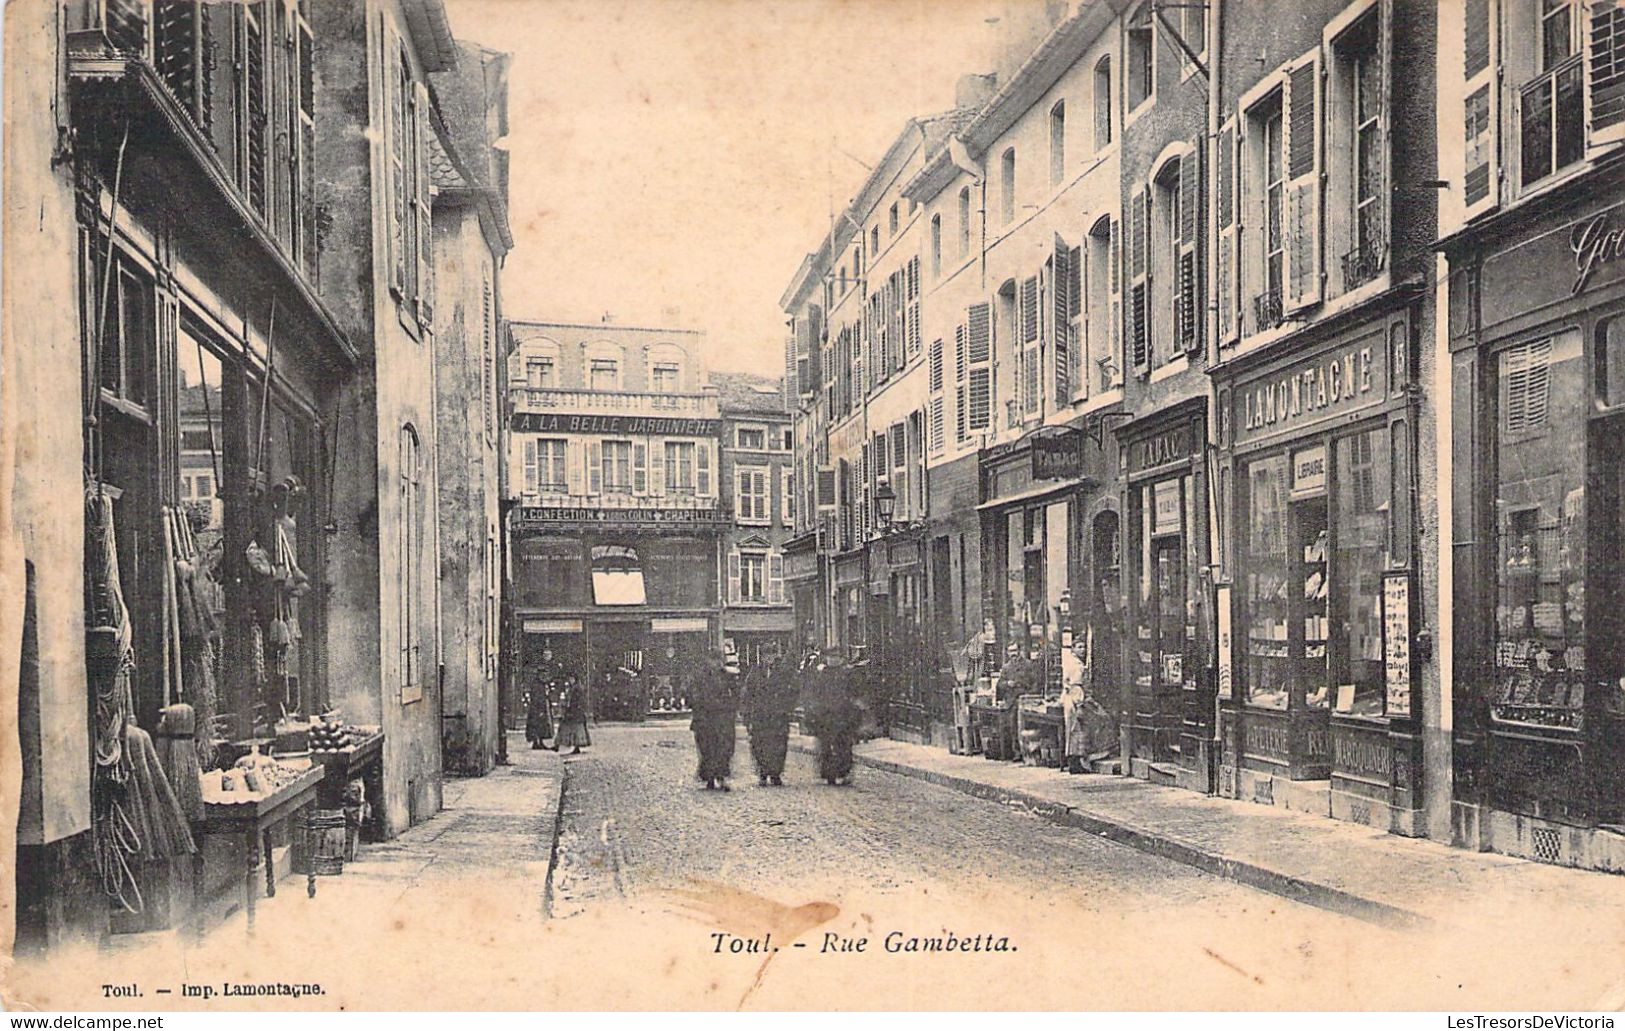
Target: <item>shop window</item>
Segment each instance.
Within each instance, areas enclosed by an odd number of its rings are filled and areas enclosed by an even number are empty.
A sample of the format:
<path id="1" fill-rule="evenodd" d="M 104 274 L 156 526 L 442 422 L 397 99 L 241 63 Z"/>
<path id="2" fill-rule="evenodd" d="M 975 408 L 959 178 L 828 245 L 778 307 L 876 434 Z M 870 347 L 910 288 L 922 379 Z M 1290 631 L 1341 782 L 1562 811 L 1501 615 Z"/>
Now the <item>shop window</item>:
<path id="1" fill-rule="evenodd" d="M 1580 333 L 1570 331 L 1503 351 L 1496 360 L 1501 412 L 1497 422 L 1495 672 L 1490 711 L 1499 720 L 1552 726 L 1579 727 L 1587 673 L 1585 647 L 1585 451 L 1586 429 L 1585 378 Z"/>
<path id="2" fill-rule="evenodd" d="M 1289 460 L 1285 454 L 1254 461 L 1247 467 L 1247 560 L 1243 586 L 1247 627 L 1246 654 L 1246 700 L 1250 705 L 1286 710 L 1293 676 L 1293 637 L 1291 619 L 1294 599 L 1288 533 Z"/>
<path id="3" fill-rule="evenodd" d="M 1599 407 L 1610 408 L 1625 405 L 1625 316 L 1616 316 L 1598 324 L 1594 349 L 1596 366 L 1595 378 Z"/>
<path id="4" fill-rule="evenodd" d="M 1334 520 L 1332 539 L 1336 542 L 1329 571 L 1332 681 L 1336 688 L 1335 711 L 1360 716 L 1379 716 L 1383 713 L 1384 679 L 1381 596 L 1383 574 L 1389 563 L 1390 455 L 1385 427 L 1344 436 L 1335 441 Z"/>

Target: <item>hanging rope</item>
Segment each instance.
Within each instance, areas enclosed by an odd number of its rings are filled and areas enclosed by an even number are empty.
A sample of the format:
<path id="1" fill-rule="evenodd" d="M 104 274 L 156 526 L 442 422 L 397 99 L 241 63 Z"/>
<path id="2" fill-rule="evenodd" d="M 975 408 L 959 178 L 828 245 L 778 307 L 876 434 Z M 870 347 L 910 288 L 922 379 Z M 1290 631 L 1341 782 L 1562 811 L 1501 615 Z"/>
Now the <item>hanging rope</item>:
<path id="1" fill-rule="evenodd" d="M 100 404 L 107 308 L 115 260 L 117 219 L 120 206 L 124 160 L 130 133 L 130 119 L 126 116 L 122 137 L 118 150 L 115 165 L 113 187 L 95 326 L 92 330 L 92 354 L 91 369 L 93 377 L 85 417 L 94 434 L 93 453 L 93 472 L 96 480 L 100 482 L 103 463 L 102 440 L 103 435 L 100 429 Z"/>

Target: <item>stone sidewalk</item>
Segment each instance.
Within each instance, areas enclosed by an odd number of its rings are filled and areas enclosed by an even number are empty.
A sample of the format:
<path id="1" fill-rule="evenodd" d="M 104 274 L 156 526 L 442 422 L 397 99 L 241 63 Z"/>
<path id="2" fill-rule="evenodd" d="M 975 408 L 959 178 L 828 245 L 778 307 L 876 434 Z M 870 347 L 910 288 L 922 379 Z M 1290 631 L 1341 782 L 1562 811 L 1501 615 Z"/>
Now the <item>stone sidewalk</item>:
<path id="1" fill-rule="evenodd" d="M 1034 815 L 1278 895 L 1383 924 L 1405 926 L 1477 923 L 1476 916 L 1536 912 L 1553 925 L 1620 911 L 1625 902 L 1625 878 L 1458 849 L 1434 841 L 1402 838 L 1365 827 L 1266 805 L 1217 798 L 1115 775 L 1069 775 L 1059 770 L 950 754 L 944 749 L 877 738 L 856 747 L 858 764 L 917 778 L 1026 811 Z M 791 747 L 812 752 L 813 738 L 794 736 Z"/>

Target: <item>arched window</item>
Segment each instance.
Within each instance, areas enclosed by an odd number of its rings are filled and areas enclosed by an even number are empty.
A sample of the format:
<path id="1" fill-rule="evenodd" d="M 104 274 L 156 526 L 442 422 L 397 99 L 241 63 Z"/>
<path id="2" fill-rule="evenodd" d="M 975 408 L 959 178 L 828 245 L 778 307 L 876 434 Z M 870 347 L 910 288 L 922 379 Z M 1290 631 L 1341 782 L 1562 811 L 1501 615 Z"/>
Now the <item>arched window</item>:
<path id="1" fill-rule="evenodd" d="M 526 341 L 522 348 L 524 364 L 522 385 L 534 388 L 553 388 L 561 385 L 562 352 L 559 343 L 548 338 Z"/>
<path id="2" fill-rule="evenodd" d="M 1110 54 L 1102 57 L 1096 66 L 1094 76 L 1094 129 L 1096 150 L 1103 149 L 1112 142 L 1112 95 L 1113 83 Z"/>
<path id="3" fill-rule="evenodd" d="M 587 350 L 587 387 L 595 391 L 617 391 L 622 389 L 622 379 L 624 363 L 624 350 L 618 345 L 607 342 L 597 342 L 590 345 Z"/>
<path id="4" fill-rule="evenodd" d="M 676 344 L 662 343 L 654 345 L 649 351 L 649 391 L 657 393 L 675 393 L 685 390 L 686 352 Z"/>
<path id="5" fill-rule="evenodd" d="M 969 254 L 970 245 L 971 203 L 971 193 L 969 185 L 961 188 L 958 199 L 959 219 L 959 256 L 963 258 Z"/>
<path id="6" fill-rule="evenodd" d="M 1049 118 L 1050 168 L 1050 184 L 1052 188 L 1060 186 L 1065 174 L 1065 151 L 1066 117 L 1065 104 L 1064 100 L 1056 103 L 1051 109 Z"/>
<path id="7" fill-rule="evenodd" d="M 1014 147 L 1006 148 L 1001 157 L 1001 203 L 1000 208 L 1001 224 L 1008 224 L 1014 220 L 1016 197 L 1016 152 Z"/>
<path id="8" fill-rule="evenodd" d="M 422 459 L 418 434 L 412 425 L 406 423 L 400 431 L 398 449 L 400 504 L 398 532 L 398 605 L 402 702 L 410 702 L 421 696 L 421 616 L 422 602 L 421 559 L 424 497 L 422 481 Z"/>

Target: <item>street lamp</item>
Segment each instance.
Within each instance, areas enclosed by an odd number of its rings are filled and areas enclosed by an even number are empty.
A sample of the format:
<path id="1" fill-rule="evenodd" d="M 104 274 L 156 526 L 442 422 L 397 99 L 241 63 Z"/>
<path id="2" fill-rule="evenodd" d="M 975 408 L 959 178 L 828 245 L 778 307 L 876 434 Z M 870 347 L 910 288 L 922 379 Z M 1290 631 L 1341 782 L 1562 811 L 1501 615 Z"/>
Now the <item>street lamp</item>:
<path id="1" fill-rule="evenodd" d="M 890 526 L 897 498 L 896 494 L 887 483 L 882 482 L 875 493 L 874 499 L 881 531 L 886 532 Z"/>

